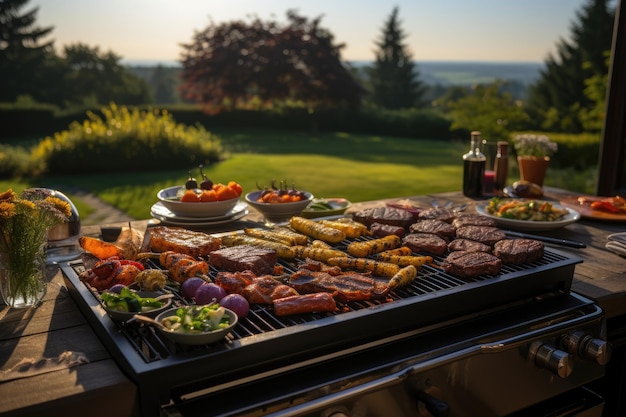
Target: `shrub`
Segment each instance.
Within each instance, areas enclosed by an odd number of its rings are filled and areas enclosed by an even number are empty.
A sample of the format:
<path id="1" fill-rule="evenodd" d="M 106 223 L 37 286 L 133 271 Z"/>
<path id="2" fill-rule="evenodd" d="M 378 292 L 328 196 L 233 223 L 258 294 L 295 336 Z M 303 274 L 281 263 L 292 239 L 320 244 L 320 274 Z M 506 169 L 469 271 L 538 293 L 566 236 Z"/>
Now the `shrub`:
<path id="1" fill-rule="evenodd" d="M 0 178 L 7 178 L 11 179 L 24 177 L 29 175 L 36 170 L 30 158 L 29 152 L 26 148 L 19 146 L 12 146 L 0 144 Z"/>
<path id="2" fill-rule="evenodd" d="M 53 137 L 46 137 L 32 150 L 32 157 L 45 172 L 57 174 L 72 173 L 161 170 L 166 169 L 187 168 L 194 165 L 207 164 L 223 159 L 221 143 L 220 139 L 201 126 L 188 126 L 175 122 L 172 116 L 165 110 L 130 110 L 124 106 L 111 105 L 101 109 L 102 117 L 87 111 L 88 118 L 81 123 L 76 121 L 72 122 L 67 130 L 55 133 Z"/>

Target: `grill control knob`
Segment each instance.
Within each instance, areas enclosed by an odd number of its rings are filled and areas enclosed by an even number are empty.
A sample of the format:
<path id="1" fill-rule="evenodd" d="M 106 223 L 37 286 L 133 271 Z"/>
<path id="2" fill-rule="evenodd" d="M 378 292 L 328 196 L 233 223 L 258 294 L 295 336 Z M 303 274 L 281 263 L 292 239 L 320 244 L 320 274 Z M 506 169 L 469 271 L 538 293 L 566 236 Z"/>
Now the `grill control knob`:
<path id="1" fill-rule="evenodd" d="M 549 370 L 561 378 L 565 378 L 569 377 L 573 370 L 573 362 L 570 354 L 547 344 L 543 344 L 542 342 L 536 342 L 531 345 L 529 352 L 529 357 L 536 365 L 545 369 Z"/>
<path id="2" fill-rule="evenodd" d="M 595 338 L 591 335 L 582 331 L 577 331 L 563 336 L 563 346 L 569 353 L 578 355 L 586 359 L 594 361 L 600 365 L 606 365 L 610 359 L 611 355 L 611 344 L 601 339 Z"/>

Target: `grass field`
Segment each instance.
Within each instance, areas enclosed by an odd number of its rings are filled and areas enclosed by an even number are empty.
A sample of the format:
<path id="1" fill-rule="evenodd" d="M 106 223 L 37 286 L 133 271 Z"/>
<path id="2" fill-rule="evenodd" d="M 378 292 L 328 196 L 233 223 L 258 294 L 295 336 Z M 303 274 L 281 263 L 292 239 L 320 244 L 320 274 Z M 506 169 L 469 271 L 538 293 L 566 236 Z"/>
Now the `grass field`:
<path id="1" fill-rule="evenodd" d="M 355 202 L 375 199 L 418 195 L 457 190 L 461 189 L 462 175 L 461 155 L 467 151 L 467 143 L 350 134 L 228 129 L 215 129 L 230 155 L 225 161 L 204 168 L 204 172 L 215 182 L 237 181 L 243 186 L 244 192 L 256 190 L 258 186 L 268 186 L 273 179 L 286 181 L 319 197 L 344 197 Z M 12 188 L 17 191 L 29 186 L 41 186 L 57 189 L 67 193 L 73 200 L 71 190 L 76 188 L 91 192 L 137 219 L 150 217 L 150 208 L 156 201 L 156 192 L 162 188 L 183 183 L 187 177 L 187 170 L 160 170 L 156 166 L 154 171 L 59 177 L 45 177 L 21 182 L 0 180 L 0 189 Z M 510 181 L 516 180 L 516 164 L 511 164 Z M 198 167 L 190 167 L 194 176 L 200 178 Z M 80 213 L 90 209 L 77 202 Z"/>

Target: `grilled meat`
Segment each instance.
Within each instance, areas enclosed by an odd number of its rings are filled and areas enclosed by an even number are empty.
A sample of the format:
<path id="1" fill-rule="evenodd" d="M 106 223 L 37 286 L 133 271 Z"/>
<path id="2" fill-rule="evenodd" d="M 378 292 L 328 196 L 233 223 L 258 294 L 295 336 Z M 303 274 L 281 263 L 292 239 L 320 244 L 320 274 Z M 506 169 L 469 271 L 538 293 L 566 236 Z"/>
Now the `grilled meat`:
<path id="1" fill-rule="evenodd" d="M 324 262 L 323 262 L 309 258 L 306 258 L 304 262 L 298 265 L 298 269 L 305 269 L 316 272 L 321 271 L 329 273 L 331 275 L 339 275 L 343 272 L 341 268 L 337 266 L 331 266 Z"/>
<path id="2" fill-rule="evenodd" d="M 411 233 L 431 233 L 439 236 L 445 239 L 452 238 L 456 235 L 456 231 L 455 227 L 448 223 L 442 220 L 434 219 L 424 219 L 426 220 L 421 220 L 411 225 L 409 229 Z"/>
<path id="3" fill-rule="evenodd" d="M 506 263 L 518 265 L 536 261 L 542 258 L 544 254 L 544 244 L 539 241 L 531 239 L 507 239 L 497 242 L 494 246 L 493 253 L 503 261 Z"/>
<path id="4" fill-rule="evenodd" d="M 464 226 L 457 228 L 456 232 L 457 238 L 464 238 L 480 242 L 484 244 L 492 246 L 497 242 L 506 238 L 505 232 L 495 227 L 479 226 Z"/>
<path id="5" fill-rule="evenodd" d="M 451 224 L 456 228 L 467 226 L 482 226 L 495 227 L 497 224 L 495 220 L 485 216 L 477 214 L 469 213 L 463 213 L 457 215 Z"/>
<path id="6" fill-rule="evenodd" d="M 337 307 L 334 299 L 330 293 L 321 292 L 317 293 L 293 296 L 277 299 L 273 301 L 274 311 L 277 316 L 284 316 L 296 314 L 315 312 L 331 312 L 335 311 Z"/>
<path id="7" fill-rule="evenodd" d="M 167 269 L 174 280 L 181 283 L 191 277 L 198 276 L 207 275 L 209 271 L 209 265 L 204 261 L 198 260 L 191 256 L 186 254 L 173 252 L 174 251 L 167 251 L 160 254 L 159 259 L 161 265 Z"/>
<path id="8" fill-rule="evenodd" d="M 225 271 L 221 271 L 216 274 L 215 283 L 224 289 L 228 294 L 234 293 L 241 294 L 246 286 L 252 284 L 257 276 L 253 272 L 248 270 L 249 271 L 239 271 L 233 272 Z"/>
<path id="9" fill-rule="evenodd" d="M 149 237 L 149 251 L 158 252 L 163 252 L 170 251 L 187 254 L 195 258 L 199 258 L 208 256 L 210 252 L 219 249 L 221 245 L 221 239 L 202 232 L 198 232 L 176 227 L 157 226 L 148 229 Z"/>
<path id="10" fill-rule="evenodd" d="M 436 219 L 439 220 L 444 221 L 451 224 L 455 217 L 455 212 L 451 209 L 440 207 L 434 208 L 429 208 L 422 211 L 418 214 L 418 220 Z"/>
<path id="11" fill-rule="evenodd" d="M 480 275 L 495 275 L 500 272 L 502 261 L 497 257 L 491 254 L 484 252 L 455 251 L 448 255 L 441 265 L 446 272 L 453 275 L 467 278 L 476 277 Z"/>
<path id="12" fill-rule="evenodd" d="M 395 235 L 401 238 L 405 236 L 406 231 L 404 227 L 385 224 L 375 222 L 370 225 L 370 231 L 374 237 L 384 237 L 388 235 Z"/>
<path id="13" fill-rule="evenodd" d="M 414 221 L 413 215 L 406 210 L 390 207 L 375 207 L 373 208 L 369 208 L 353 213 L 353 219 L 358 222 L 370 227 L 374 223 L 386 224 L 393 226 L 398 226 L 407 229 Z"/>
<path id="14" fill-rule="evenodd" d="M 211 252 L 209 256 L 209 261 L 211 265 L 217 268 L 233 272 L 236 271 L 251 271 L 258 276 L 272 273 L 278 258 L 276 250 L 257 246 L 247 245 L 240 245 L 221 249 Z"/>
<path id="15" fill-rule="evenodd" d="M 299 295 L 299 293 L 293 288 L 287 285 L 281 283 L 281 282 L 269 275 L 259 277 L 255 278 L 252 284 L 248 285 L 243 289 L 241 294 L 247 299 L 250 304 L 272 304 L 274 300 L 286 297 Z"/>
<path id="16" fill-rule="evenodd" d="M 455 239 L 448 244 L 449 251 L 458 251 L 481 252 L 491 252 L 491 247 L 482 243 L 475 241 L 467 239 Z"/>
<path id="17" fill-rule="evenodd" d="M 414 252 L 425 252 L 440 255 L 444 254 L 447 250 L 447 241 L 437 235 L 429 233 L 410 233 L 403 240 L 403 245 L 409 247 Z"/>
<path id="18" fill-rule="evenodd" d="M 309 293 L 326 292 L 331 293 L 335 299 L 341 302 L 378 299 L 386 296 L 389 289 L 385 280 L 377 280 L 369 276 L 353 272 L 346 272 L 336 277 L 325 272 L 315 272 L 304 269 L 303 268 L 290 276 L 288 284 L 302 294 Z"/>

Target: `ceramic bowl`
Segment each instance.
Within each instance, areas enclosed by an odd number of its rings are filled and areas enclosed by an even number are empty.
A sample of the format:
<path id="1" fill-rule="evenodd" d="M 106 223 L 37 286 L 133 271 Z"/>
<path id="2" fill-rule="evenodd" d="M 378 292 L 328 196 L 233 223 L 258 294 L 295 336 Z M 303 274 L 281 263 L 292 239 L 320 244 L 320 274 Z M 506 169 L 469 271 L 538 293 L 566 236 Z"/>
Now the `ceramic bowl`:
<path id="1" fill-rule="evenodd" d="M 166 328 L 155 326 L 159 331 L 159 332 L 172 341 L 184 345 L 204 345 L 218 342 L 228 335 L 237 324 L 238 320 L 237 314 L 231 310 L 225 308 L 225 314 L 229 316 L 230 325 L 228 327 L 208 332 L 201 332 L 193 333 L 167 330 Z M 155 319 L 156 321 L 161 322 L 164 318 L 175 315 L 178 308 L 172 308 L 160 313 Z"/>
<path id="2" fill-rule="evenodd" d="M 245 198 L 246 202 L 264 216 L 267 222 L 280 223 L 288 221 L 291 217 L 300 215 L 306 207 L 310 204 L 314 197 L 311 193 L 304 192 L 306 199 L 297 202 L 281 203 L 263 203 L 257 201 L 263 191 L 258 190 L 246 194 Z"/>
<path id="3" fill-rule="evenodd" d="M 107 307 L 103 304 L 103 306 L 106 311 L 113 320 L 120 321 L 124 322 L 129 320 L 134 317 L 137 312 L 126 312 L 112 309 Z M 166 310 L 171 308 L 172 302 L 172 298 L 167 298 L 169 299 L 162 300 L 162 307 L 143 311 L 142 310 L 141 314 L 151 317 L 156 317 L 160 313 Z M 155 297 L 165 294 L 162 292 L 137 291 L 138 295 L 143 298 L 157 298 Z"/>
<path id="4" fill-rule="evenodd" d="M 157 197 L 164 206 L 175 215 L 183 217 L 205 218 L 218 217 L 224 216 L 232 210 L 239 200 L 239 197 L 228 200 L 212 202 L 183 202 L 179 201 L 178 193 L 184 186 L 173 186 L 161 190 L 157 193 Z"/>
<path id="5" fill-rule="evenodd" d="M 315 198 L 308 207 L 302 211 L 301 216 L 307 218 L 314 218 L 330 216 L 335 216 L 343 214 L 351 206 L 351 202 L 344 198 Z"/>

